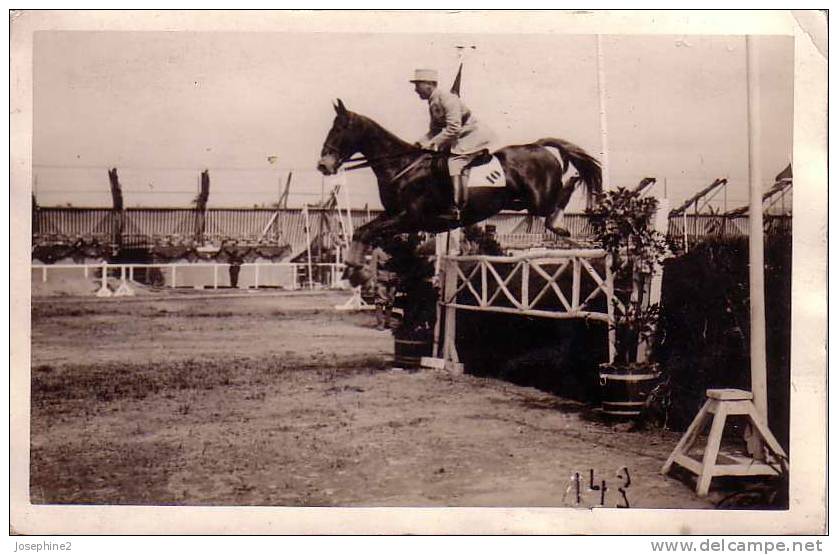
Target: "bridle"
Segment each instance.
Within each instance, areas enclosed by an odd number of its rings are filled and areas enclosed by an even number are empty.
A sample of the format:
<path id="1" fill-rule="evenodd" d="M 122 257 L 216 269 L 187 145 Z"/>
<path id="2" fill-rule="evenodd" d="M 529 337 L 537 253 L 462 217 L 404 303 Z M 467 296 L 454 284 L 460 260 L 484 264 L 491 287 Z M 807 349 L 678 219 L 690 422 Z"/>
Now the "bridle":
<path id="1" fill-rule="evenodd" d="M 414 153 L 414 150 L 406 150 L 401 152 L 370 158 L 362 155 L 357 157 L 345 156 L 341 156 L 340 149 L 327 141 L 323 146 L 323 150 L 324 154 L 330 153 L 338 160 L 337 167 L 340 167 L 348 163 L 355 163 L 352 166 L 344 167 L 345 172 L 368 167 L 377 162 L 389 160 L 401 157 L 405 155 Z M 406 173 L 417 165 L 424 157 L 420 155 L 414 160 L 398 172 L 390 181 L 391 183 Z M 420 154 L 429 154 L 433 156 L 440 156 L 445 155 L 440 152 L 422 149 L 418 149 Z"/>

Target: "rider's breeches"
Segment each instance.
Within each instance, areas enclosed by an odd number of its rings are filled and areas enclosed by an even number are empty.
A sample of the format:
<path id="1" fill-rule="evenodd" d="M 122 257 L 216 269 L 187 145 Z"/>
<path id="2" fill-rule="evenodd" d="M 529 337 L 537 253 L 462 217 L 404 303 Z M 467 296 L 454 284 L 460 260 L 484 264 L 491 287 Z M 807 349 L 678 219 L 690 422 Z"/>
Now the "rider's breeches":
<path id="1" fill-rule="evenodd" d="M 466 165 L 472 161 L 474 155 L 452 155 L 448 160 L 448 167 L 452 180 L 454 196 L 454 205 L 461 209 L 465 204 L 467 197 L 467 183 L 469 170 L 465 169 Z"/>

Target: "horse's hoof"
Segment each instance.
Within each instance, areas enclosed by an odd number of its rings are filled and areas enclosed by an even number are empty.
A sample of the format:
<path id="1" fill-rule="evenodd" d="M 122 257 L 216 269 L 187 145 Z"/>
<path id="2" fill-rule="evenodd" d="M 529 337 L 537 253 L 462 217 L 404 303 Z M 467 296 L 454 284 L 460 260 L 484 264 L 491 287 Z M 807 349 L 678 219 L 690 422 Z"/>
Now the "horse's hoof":
<path id="1" fill-rule="evenodd" d="M 551 229 L 551 231 L 558 236 L 561 237 L 566 238 L 571 236 L 570 232 L 566 229 L 562 227 L 558 227 Z"/>

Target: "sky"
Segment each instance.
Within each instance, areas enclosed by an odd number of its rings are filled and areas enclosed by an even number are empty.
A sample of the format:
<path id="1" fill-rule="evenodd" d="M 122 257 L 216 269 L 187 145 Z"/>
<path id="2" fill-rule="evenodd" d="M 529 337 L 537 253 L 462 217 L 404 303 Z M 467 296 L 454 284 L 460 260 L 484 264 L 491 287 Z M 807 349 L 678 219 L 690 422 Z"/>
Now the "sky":
<path id="1" fill-rule="evenodd" d="M 427 106 L 414 92 L 408 80 L 416 67 L 438 68 L 442 87 L 450 88 L 462 53 L 464 67 L 462 97 L 474 115 L 498 134 L 498 147 L 555 135 L 575 143 L 599 157 L 601 147 L 595 35 L 433 34 L 209 32 L 37 31 L 34 42 L 33 189 L 40 205 L 110 206 L 107 167 L 118 167 L 126 206 L 188 206 L 197 193 L 201 169 L 211 170 L 210 207 L 270 205 L 293 170 L 290 206 L 316 202 L 334 185 L 313 169 L 334 116 L 332 101 L 340 97 L 350 110 L 366 115 L 404 139 L 415 140 L 427 129 Z M 733 208 L 747 204 L 747 124 L 745 40 L 742 36 L 603 35 L 602 52 L 611 185 L 633 185 L 646 175 L 658 178 L 655 194 L 676 205 L 719 177 L 729 178 L 730 186 L 714 200 L 715 206 Z M 793 38 L 764 36 L 758 38 L 762 172 L 766 186 L 791 161 L 793 105 Z M 363 170 L 346 174 L 352 205 L 380 207 L 372 174 Z M 570 207 L 583 205 L 580 192 Z"/>

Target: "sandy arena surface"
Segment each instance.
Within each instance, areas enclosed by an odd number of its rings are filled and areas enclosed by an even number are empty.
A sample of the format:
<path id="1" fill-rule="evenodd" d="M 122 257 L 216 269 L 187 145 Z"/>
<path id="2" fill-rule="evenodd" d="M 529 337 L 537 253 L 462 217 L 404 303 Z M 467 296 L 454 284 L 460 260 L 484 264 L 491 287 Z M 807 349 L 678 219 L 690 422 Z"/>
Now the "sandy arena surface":
<path id="1" fill-rule="evenodd" d="M 635 431 L 597 418 L 591 406 L 497 380 L 425 370 L 414 373 L 391 369 L 392 336 L 375 328 L 371 313 L 342 313 L 332 309 L 349 295 L 340 292 L 206 293 L 191 291 L 117 299 L 87 297 L 33 298 L 32 320 L 31 502 L 37 503 L 323 506 L 513 506 L 594 507 L 602 501 L 601 492 L 587 490 L 591 469 L 597 482 L 607 481 L 604 505 L 652 508 L 710 508 L 725 492 L 714 490 L 707 499 L 696 498 L 690 484 L 658 473 L 680 434 L 656 430 Z M 582 489 L 578 504 L 571 477 L 580 472 Z M 632 482 L 626 488 L 623 468 L 628 468 Z"/>

